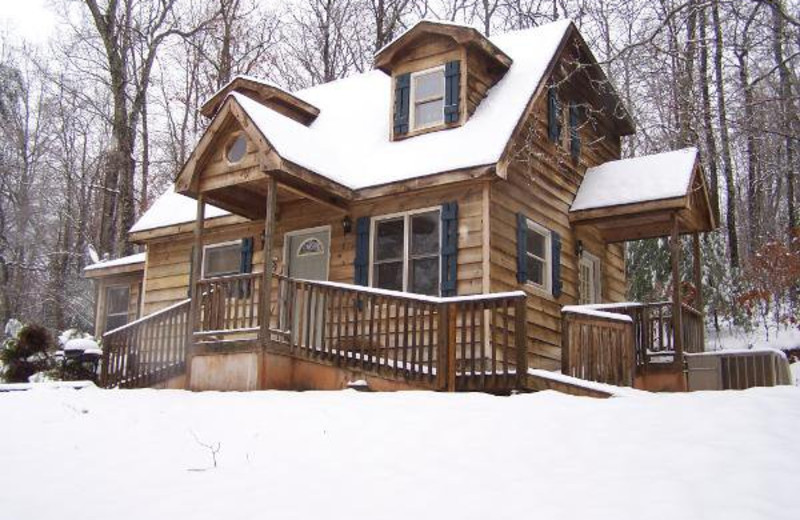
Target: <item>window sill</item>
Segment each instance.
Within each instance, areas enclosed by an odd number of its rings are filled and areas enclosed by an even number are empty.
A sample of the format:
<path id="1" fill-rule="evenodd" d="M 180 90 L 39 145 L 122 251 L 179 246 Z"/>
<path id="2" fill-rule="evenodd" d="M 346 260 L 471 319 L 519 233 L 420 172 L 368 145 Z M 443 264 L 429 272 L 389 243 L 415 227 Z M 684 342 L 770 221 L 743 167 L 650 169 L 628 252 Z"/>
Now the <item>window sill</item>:
<path id="1" fill-rule="evenodd" d="M 523 289 L 532 294 L 538 296 L 543 297 L 555 302 L 556 300 L 551 291 L 547 289 L 537 285 L 531 282 L 525 282 L 523 285 Z"/>
<path id="2" fill-rule="evenodd" d="M 463 122 L 459 121 L 452 123 L 444 123 L 436 125 L 409 131 L 408 133 L 397 136 L 392 135 L 392 141 L 399 141 L 413 137 L 430 133 L 462 126 Z"/>

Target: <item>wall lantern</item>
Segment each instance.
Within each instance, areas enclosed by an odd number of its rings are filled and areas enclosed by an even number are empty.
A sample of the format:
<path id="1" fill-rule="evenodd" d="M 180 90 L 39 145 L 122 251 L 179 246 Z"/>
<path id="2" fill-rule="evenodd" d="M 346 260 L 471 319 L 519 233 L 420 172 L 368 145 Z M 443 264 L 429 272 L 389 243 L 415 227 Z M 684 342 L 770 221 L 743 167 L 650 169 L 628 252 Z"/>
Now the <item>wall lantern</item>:
<path id="1" fill-rule="evenodd" d="M 583 242 L 579 239 L 576 243 L 575 253 L 577 257 L 581 258 L 584 250 Z"/>
<path id="2" fill-rule="evenodd" d="M 351 232 L 352 228 L 352 221 L 349 215 L 347 215 L 343 218 L 342 222 L 342 226 L 344 234 L 348 234 Z"/>

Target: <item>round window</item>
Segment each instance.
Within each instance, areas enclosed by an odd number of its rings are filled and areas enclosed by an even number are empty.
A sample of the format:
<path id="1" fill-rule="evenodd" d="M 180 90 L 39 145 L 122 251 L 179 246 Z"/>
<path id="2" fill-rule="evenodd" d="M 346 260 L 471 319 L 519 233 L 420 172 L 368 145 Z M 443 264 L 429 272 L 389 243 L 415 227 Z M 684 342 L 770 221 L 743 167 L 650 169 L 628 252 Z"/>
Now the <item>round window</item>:
<path id="1" fill-rule="evenodd" d="M 246 153 L 247 147 L 247 143 L 244 134 L 240 134 L 229 144 L 226 153 L 227 160 L 231 163 L 236 163 L 242 160 L 242 159 Z"/>

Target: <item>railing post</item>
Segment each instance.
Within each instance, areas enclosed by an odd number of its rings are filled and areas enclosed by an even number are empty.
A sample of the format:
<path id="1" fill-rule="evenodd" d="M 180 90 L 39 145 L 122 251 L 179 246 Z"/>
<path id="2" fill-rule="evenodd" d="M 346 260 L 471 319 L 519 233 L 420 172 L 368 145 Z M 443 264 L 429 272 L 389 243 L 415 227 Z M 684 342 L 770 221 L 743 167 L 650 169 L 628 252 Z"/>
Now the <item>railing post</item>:
<path id="1" fill-rule="evenodd" d="M 110 358 L 110 350 L 111 346 L 110 341 L 108 345 L 103 345 L 102 354 L 102 362 L 100 378 L 100 386 L 105 388 L 107 386 L 108 372 L 108 366 Z"/>
<path id="2" fill-rule="evenodd" d="M 517 385 L 518 389 L 523 389 L 527 378 L 528 365 L 527 352 L 527 315 L 526 317 L 527 302 L 527 298 L 518 298 L 515 303 L 515 337 L 517 356 L 517 366 L 516 371 Z"/>
<path id="3" fill-rule="evenodd" d="M 449 392 L 455 392 L 456 374 L 456 308 L 455 304 L 447 303 L 438 303 L 438 314 L 439 318 L 438 325 L 439 332 L 438 336 L 437 375 L 437 386 L 442 390 Z"/>
<path id="4" fill-rule="evenodd" d="M 561 370 L 562 374 L 571 375 L 570 370 L 570 346 L 571 340 L 570 336 L 571 330 L 571 322 L 569 313 L 562 313 L 562 318 L 561 322 L 562 326 L 561 341 L 562 339 L 561 360 Z"/>

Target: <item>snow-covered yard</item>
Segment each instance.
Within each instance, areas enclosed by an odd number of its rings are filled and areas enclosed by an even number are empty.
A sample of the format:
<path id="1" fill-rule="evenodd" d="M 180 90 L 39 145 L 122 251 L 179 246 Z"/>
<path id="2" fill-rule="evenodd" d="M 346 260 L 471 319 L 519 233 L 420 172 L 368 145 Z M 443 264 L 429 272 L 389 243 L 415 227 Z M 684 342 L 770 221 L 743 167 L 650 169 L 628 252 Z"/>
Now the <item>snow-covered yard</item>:
<path id="1" fill-rule="evenodd" d="M 635 396 L 596 400 L 547 392 L 506 398 L 468 394 L 320 392 L 195 393 L 151 390 L 107 391 L 91 387 L 82 390 L 52 389 L 0 393 L 0 519 L 114 519 L 357 518 L 594 518 L 797 518 L 796 492 L 800 487 L 800 389 L 787 387 L 731 392 Z M 200 444 L 219 447 L 215 469 L 211 449 Z"/>

